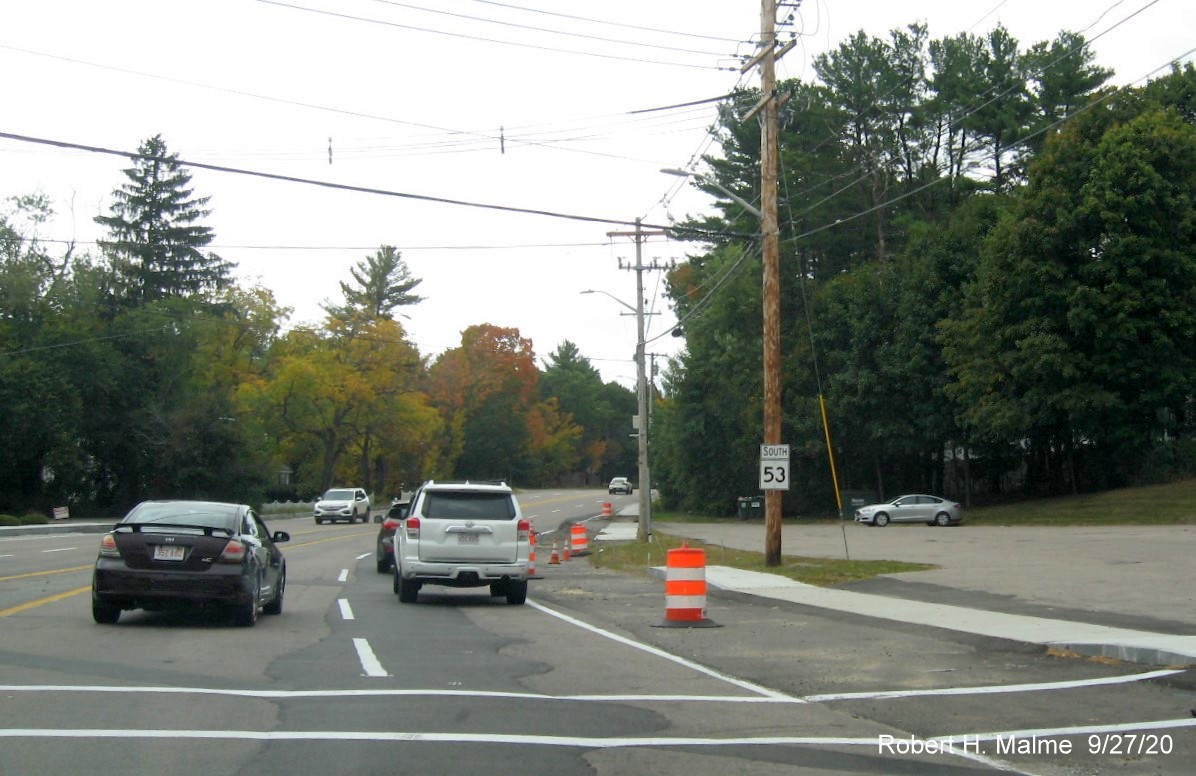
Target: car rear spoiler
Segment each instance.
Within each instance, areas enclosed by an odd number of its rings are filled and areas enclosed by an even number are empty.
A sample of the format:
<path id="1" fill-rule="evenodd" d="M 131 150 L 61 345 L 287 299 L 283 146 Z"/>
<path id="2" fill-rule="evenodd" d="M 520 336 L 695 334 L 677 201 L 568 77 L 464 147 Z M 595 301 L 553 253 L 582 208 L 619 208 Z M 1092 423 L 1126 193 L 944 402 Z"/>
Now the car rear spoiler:
<path id="1" fill-rule="evenodd" d="M 218 532 L 231 538 L 237 534 L 226 528 L 177 523 L 155 523 L 122 523 L 115 525 L 113 530 L 137 533 L 143 532 L 145 528 L 154 528 L 180 529 L 190 532 L 201 532 L 206 536 L 213 536 Z"/>

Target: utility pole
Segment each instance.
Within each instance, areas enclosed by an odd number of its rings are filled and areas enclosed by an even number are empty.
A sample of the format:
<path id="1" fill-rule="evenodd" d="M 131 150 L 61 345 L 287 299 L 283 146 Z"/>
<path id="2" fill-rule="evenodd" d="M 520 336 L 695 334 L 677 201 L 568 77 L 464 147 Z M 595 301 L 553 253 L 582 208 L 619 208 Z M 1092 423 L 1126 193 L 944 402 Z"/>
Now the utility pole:
<path id="1" fill-rule="evenodd" d="M 780 294 L 778 210 L 777 192 L 778 132 L 775 61 L 793 46 L 788 45 L 778 52 L 776 48 L 776 16 L 777 0 L 762 0 L 760 41 L 758 53 L 742 68 L 743 72 L 760 65 L 762 99 L 745 117 L 744 122 L 759 113 L 761 117 L 761 211 L 763 282 L 763 378 L 764 392 L 763 427 L 764 446 L 779 446 L 781 442 L 782 422 L 781 399 Z M 765 561 L 767 566 L 780 566 L 781 559 L 782 489 L 765 489 Z M 786 480 L 782 487 L 789 488 Z"/>
<path id="2" fill-rule="evenodd" d="M 666 236 L 665 231 L 646 231 L 642 229 L 641 219 L 636 218 L 634 232 L 609 232 L 608 237 L 621 236 L 634 238 L 636 250 L 635 265 L 627 268 L 636 271 L 636 299 L 635 310 L 637 321 L 637 342 L 635 356 L 637 371 L 637 410 L 636 427 L 639 498 L 638 503 L 639 510 L 637 540 L 641 542 L 647 542 L 651 535 L 651 484 L 649 460 L 648 407 L 648 388 L 646 376 L 645 314 L 644 309 L 643 274 L 644 270 L 660 270 L 669 268 L 654 262 L 648 266 L 643 265 L 642 244 L 648 236 Z M 620 260 L 620 269 L 625 269 Z"/>

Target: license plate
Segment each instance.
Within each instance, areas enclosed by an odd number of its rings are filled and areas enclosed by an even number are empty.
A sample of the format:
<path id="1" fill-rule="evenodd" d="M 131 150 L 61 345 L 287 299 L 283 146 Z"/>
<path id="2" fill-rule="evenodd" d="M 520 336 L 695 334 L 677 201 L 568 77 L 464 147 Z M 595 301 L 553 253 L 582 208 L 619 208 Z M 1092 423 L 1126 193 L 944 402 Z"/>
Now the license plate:
<path id="1" fill-rule="evenodd" d="M 159 545 L 154 547 L 153 560 L 172 561 L 180 561 L 184 560 L 185 552 L 185 547 L 181 546 Z"/>
<path id="2" fill-rule="evenodd" d="M 479 544 L 479 535 L 472 533 L 457 533 L 458 544 L 466 544 L 475 545 Z"/>

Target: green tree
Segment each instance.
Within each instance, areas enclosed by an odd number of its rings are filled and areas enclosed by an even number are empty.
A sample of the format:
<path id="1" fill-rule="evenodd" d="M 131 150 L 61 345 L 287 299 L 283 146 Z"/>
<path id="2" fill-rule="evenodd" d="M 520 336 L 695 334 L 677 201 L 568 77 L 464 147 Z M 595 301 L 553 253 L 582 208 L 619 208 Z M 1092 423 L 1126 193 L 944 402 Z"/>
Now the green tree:
<path id="1" fill-rule="evenodd" d="M 636 452 L 627 435 L 631 416 L 636 413 L 635 393 L 615 383 L 604 385 L 600 373 L 582 356 L 574 343 L 566 340 L 547 358 L 539 383 L 542 399 L 556 401 L 560 412 L 567 413 L 580 428 L 580 434 L 575 441 L 575 454 L 586 484 L 606 482 L 614 473 L 632 471 L 636 464 Z"/>
<path id="2" fill-rule="evenodd" d="M 1034 131 L 1027 145 L 1036 152 L 1040 152 L 1045 144 L 1048 130 L 1086 105 L 1097 90 L 1104 85 L 1113 74 L 1112 70 L 1093 65 L 1095 55 L 1082 35 L 1063 30 L 1054 41 L 1036 43 L 1025 56 L 1026 67 L 1032 82 L 1032 98 L 1033 114 L 1029 129 Z"/>
<path id="3" fill-rule="evenodd" d="M 531 480 L 537 473 L 530 456 L 532 440 L 530 418 L 538 402 L 538 378 L 531 341 L 521 337 L 517 329 L 480 324 L 462 331 L 461 345 L 442 354 L 430 368 L 430 397 L 445 419 L 444 464 L 448 472 L 460 477 L 502 479 L 520 481 Z"/>
<path id="4" fill-rule="evenodd" d="M 346 301 L 343 306 L 326 306 L 326 310 L 331 314 L 343 316 L 347 310 L 354 310 L 362 313 L 371 319 L 393 318 L 393 313 L 396 308 L 413 305 L 424 299 L 411 291 L 423 281 L 411 276 L 409 268 L 403 260 L 400 252 L 393 246 L 383 244 L 377 252 L 350 270 L 354 283 L 340 282 L 340 287 Z"/>
<path id="5" fill-rule="evenodd" d="M 219 292 L 230 285 L 232 264 L 205 250 L 213 238 L 212 230 L 200 222 L 212 212 L 206 208 L 209 198 L 196 196 L 190 187 L 191 177 L 181 164 L 177 154 L 169 154 L 161 136 L 154 136 L 140 145 L 132 166 L 124 171 L 128 181 L 113 192 L 112 214 L 96 217 L 96 222 L 108 228 L 109 237 L 100 243 L 128 284 L 130 296 L 137 304 L 175 296 L 201 296 Z"/>
<path id="6" fill-rule="evenodd" d="M 1086 113 L 1049 141 L 1043 153 L 1029 169 L 1030 185 L 1016 197 L 1013 207 L 985 242 L 976 281 L 969 285 L 963 311 L 944 325 L 945 353 L 955 380 L 946 390 L 959 402 L 961 418 L 979 438 L 1024 446 L 1031 469 L 1025 486 L 1040 492 L 1076 491 L 1124 483 L 1141 475 L 1147 452 L 1165 429 L 1159 418 L 1182 416 L 1192 382 L 1194 318 L 1188 301 L 1196 291 L 1192 209 L 1196 147 L 1192 125 L 1171 111 L 1146 108 L 1138 94 L 1121 103 Z"/>

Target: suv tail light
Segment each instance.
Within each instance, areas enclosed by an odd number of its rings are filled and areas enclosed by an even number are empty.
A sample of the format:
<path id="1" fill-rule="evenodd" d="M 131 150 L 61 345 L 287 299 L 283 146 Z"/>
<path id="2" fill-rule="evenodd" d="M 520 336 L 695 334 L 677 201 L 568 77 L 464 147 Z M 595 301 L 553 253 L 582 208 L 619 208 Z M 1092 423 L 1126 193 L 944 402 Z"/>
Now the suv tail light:
<path id="1" fill-rule="evenodd" d="M 530 522 L 525 519 L 521 519 L 518 523 L 518 542 L 526 542 L 530 541 Z"/>
<path id="2" fill-rule="evenodd" d="M 218 560 L 218 562 L 225 563 L 241 563 L 245 557 L 246 553 L 246 547 L 240 540 L 233 539 L 229 541 Z"/>
<path id="3" fill-rule="evenodd" d="M 418 517 L 409 517 L 404 520 L 407 538 L 410 540 L 418 540 L 420 535 L 420 521 Z"/>
<path id="4" fill-rule="evenodd" d="M 394 519 L 388 519 L 383 522 L 383 531 L 393 534 L 399 527 L 401 525 L 401 521 Z"/>
<path id="5" fill-rule="evenodd" d="M 105 557 L 121 557 L 121 555 L 113 535 L 110 533 L 104 535 L 101 540 L 99 554 Z"/>

